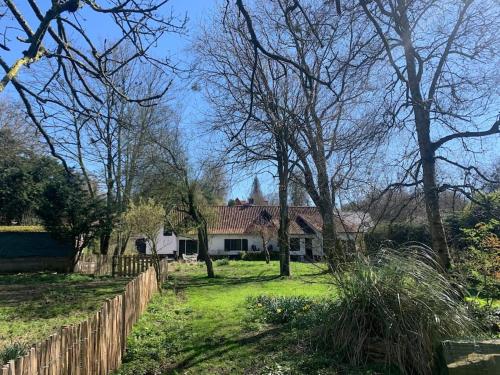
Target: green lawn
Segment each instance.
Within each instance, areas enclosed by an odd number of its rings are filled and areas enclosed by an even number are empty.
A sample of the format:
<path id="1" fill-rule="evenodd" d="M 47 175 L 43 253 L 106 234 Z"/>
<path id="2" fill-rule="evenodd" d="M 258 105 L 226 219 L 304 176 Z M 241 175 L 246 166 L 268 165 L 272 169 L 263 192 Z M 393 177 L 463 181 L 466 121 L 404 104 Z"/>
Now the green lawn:
<path id="1" fill-rule="evenodd" d="M 34 274 L 0 275 L 0 354 L 5 348 L 17 343 L 28 346 L 45 338 L 56 331 L 61 326 L 79 322 L 101 307 L 104 300 L 113 297 L 122 292 L 128 279 L 122 278 L 96 277 L 74 274 L 69 275 L 52 273 L 38 273 Z"/>
<path id="2" fill-rule="evenodd" d="M 292 263 L 293 278 L 287 279 L 277 277 L 278 263 L 232 261 L 227 265 L 216 265 L 215 270 L 217 277 L 211 280 L 205 277 L 205 268 L 197 265 L 175 265 L 176 269 L 171 272 L 167 291 L 153 299 L 147 311 L 135 326 L 128 340 L 128 351 L 119 374 L 322 374 L 334 374 L 339 367 L 331 354 L 311 353 L 297 335 L 284 325 L 279 327 L 258 323 L 254 318 L 255 311 L 250 311 L 246 302 L 249 296 L 265 295 L 297 295 L 323 298 L 335 295 L 329 283 L 329 276 L 318 266 L 300 263 Z"/>
<path id="3" fill-rule="evenodd" d="M 491 303 L 491 307 L 494 309 L 500 309 L 500 299 L 487 300 L 483 298 L 475 297 L 468 297 L 467 296 L 466 301 L 470 302 L 474 302 L 478 304 L 479 306 L 484 307 Z"/>

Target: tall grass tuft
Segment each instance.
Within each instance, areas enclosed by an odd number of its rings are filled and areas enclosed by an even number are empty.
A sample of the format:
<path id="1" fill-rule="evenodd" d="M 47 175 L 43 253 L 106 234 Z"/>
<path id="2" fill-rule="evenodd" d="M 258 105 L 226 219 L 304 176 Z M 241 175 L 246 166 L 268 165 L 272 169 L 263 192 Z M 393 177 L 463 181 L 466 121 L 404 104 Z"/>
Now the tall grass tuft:
<path id="1" fill-rule="evenodd" d="M 14 342 L 6 346 L 0 350 L 0 365 L 5 364 L 11 360 L 18 358 L 27 354 L 27 349 L 26 345 L 23 344 L 18 342 Z"/>
<path id="2" fill-rule="evenodd" d="M 442 341 L 449 338 L 464 337 L 477 332 L 478 328 L 455 286 L 440 272 L 430 249 L 420 246 L 408 246 L 403 250 L 384 249 L 370 258 L 360 257 L 343 274 L 334 276 L 339 298 L 332 302 L 323 320 L 313 331 L 316 338 L 320 338 L 319 342 L 350 363 L 356 365 L 362 365 L 368 362 L 380 362 L 390 365 L 397 365 L 405 374 L 431 374 L 436 365 L 436 350 Z"/>

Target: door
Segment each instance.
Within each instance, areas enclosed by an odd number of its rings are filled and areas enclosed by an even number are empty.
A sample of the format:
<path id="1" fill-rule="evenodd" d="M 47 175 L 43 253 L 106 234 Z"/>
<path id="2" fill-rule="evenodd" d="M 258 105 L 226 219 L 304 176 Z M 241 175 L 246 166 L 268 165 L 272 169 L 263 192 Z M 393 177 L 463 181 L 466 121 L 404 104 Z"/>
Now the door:
<path id="1" fill-rule="evenodd" d="M 313 253 L 312 242 L 312 238 L 305 238 L 305 247 L 306 257 L 312 259 L 313 259 Z"/>

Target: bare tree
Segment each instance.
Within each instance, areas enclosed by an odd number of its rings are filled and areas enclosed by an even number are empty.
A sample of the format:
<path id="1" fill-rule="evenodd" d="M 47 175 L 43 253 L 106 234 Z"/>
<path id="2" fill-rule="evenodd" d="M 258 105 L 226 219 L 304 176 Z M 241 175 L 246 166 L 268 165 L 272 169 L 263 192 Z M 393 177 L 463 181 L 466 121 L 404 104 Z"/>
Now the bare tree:
<path id="1" fill-rule="evenodd" d="M 126 209 L 128 204 L 138 193 L 139 175 L 145 178 L 148 171 L 161 160 L 154 138 L 159 131 L 165 138 L 165 142 L 171 139 L 169 131 L 175 132 L 175 118 L 165 98 L 146 105 L 125 100 L 107 85 L 103 85 L 98 81 L 91 81 L 93 91 L 99 94 L 101 102 L 86 97 L 85 104 L 89 111 L 79 112 L 77 102 L 68 90 L 64 80 L 55 77 L 51 93 L 73 110 L 65 111 L 58 111 L 54 108 L 51 117 L 45 121 L 44 126 L 47 133 L 52 139 L 52 147 L 66 162 L 78 165 L 85 179 L 90 193 L 94 196 L 105 192 L 106 214 L 103 218 L 100 245 L 100 252 L 107 255 L 112 239 L 112 232 L 117 234 L 115 253 L 122 253 L 127 245 L 129 233 L 121 231 L 121 215 Z M 166 77 L 163 71 L 152 65 L 146 66 L 137 61 L 130 63 L 112 77 L 114 86 L 134 96 L 148 97 L 154 93 L 157 87 L 162 85 Z M 129 48 L 125 46 L 111 54 L 113 61 L 108 64 L 112 67 L 128 53 Z"/>
<path id="2" fill-rule="evenodd" d="M 165 222 L 166 212 L 162 205 L 156 202 L 152 198 L 145 201 L 141 200 L 137 205 L 132 203 L 124 216 L 124 220 L 129 230 L 138 234 L 143 235 L 150 244 L 153 263 L 155 271 L 158 288 L 161 292 L 162 287 L 161 282 L 161 271 L 160 262 L 157 250 L 157 244 L 158 234 Z"/>
<path id="3" fill-rule="evenodd" d="M 252 115 L 259 102 L 255 99 L 260 90 L 259 61 L 265 61 L 264 66 L 273 61 L 281 70 L 282 75 L 293 82 L 292 88 L 300 100 L 300 106 L 293 111 L 283 108 L 293 120 L 297 133 L 287 139 L 287 145 L 298 160 L 297 166 L 304 177 L 304 186 L 312 200 L 318 208 L 323 218 L 323 243 L 325 251 L 334 267 L 340 266 L 344 259 L 343 251 L 338 245 L 334 216 L 334 210 L 339 189 L 343 186 L 358 160 L 377 139 L 373 135 L 376 128 L 365 118 L 361 104 L 369 100 L 370 85 L 369 74 L 374 52 L 378 50 L 377 44 L 371 46 L 373 38 L 367 31 L 366 25 L 358 21 L 359 15 L 357 11 L 345 12 L 342 17 L 331 17 L 330 6 L 326 4 L 302 4 L 297 1 L 277 0 L 252 6 L 251 12 L 241 1 L 235 1 L 242 18 L 240 29 L 244 41 L 249 46 L 247 53 L 251 55 L 249 70 L 250 82 L 247 92 L 249 111 Z M 280 92 L 278 98 L 285 94 Z M 274 99 L 270 94 L 266 97 Z"/>
<path id="4" fill-rule="evenodd" d="M 94 91 L 92 81 L 97 81 L 112 91 L 122 100 L 147 105 L 162 97 L 170 86 L 170 81 L 166 81 L 147 97 L 134 97 L 117 85 L 113 77 L 135 60 L 152 64 L 160 69 L 173 68 L 171 61 L 154 57 L 151 51 L 160 39 L 167 33 L 182 31 L 185 21 L 176 19 L 171 13 L 166 16 L 159 14 L 169 0 L 97 0 L 52 0 L 48 9 L 42 9 L 35 0 L 27 0 L 26 15 L 16 5 L 14 1 L 4 0 L 5 5 L 0 16 L 2 24 L 2 34 L 0 48 L 13 54 L 17 50 L 22 50 L 21 56 L 11 63 L 0 56 L 0 65 L 5 72 L 0 84 L 0 93 L 11 83 L 24 106 L 28 116 L 48 143 L 51 153 L 61 161 L 68 171 L 66 160 L 57 153 L 52 140 L 45 127 L 46 122 L 56 111 L 71 111 L 84 114 L 92 113 L 92 109 L 87 104 L 88 99 L 103 104 L 102 98 Z M 87 20 L 90 16 L 94 20 L 99 19 L 119 34 L 118 38 L 99 45 L 88 32 Z M 70 106 L 51 92 L 55 80 L 62 82 L 73 99 L 75 106 Z M 111 67 L 109 63 L 112 54 L 126 44 L 131 46 L 129 53 L 122 56 Z M 21 71 L 28 65 L 36 79 L 27 81 Z M 34 18 L 36 25 L 31 25 Z"/>
<path id="5" fill-rule="evenodd" d="M 258 218 L 254 221 L 250 227 L 249 232 L 253 233 L 258 235 L 262 242 L 262 250 L 265 256 L 266 263 L 270 263 L 269 243 L 270 245 L 271 240 L 275 238 L 278 231 L 279 230 L 273 221 L 271 215 L 267 211 L 263 210 L 260 214 Z"/>
<path id="6" fill-rule="evenodd" d="M 467 195 L 467 184 L 440 183 L 437 174 L 437 163 L 464 170 L 469 177 L 480 178 L 486 177 L 476 166 L 463 164 L 460 158 L 450 157 L 450 150 L 455 150 L 462 145 L 464 151 L 470 150 L 474 143 L 471 139 L 500 133 L 500 121 L 494 119 L 498 112 L 498 58 L 499 40 L 498 35 L 500 10 L 494 1 L 412 1 L 402 0 L 370 1 L 360 0 L 359 4 L 383 46 L 384 62 L 388 68 L 386 76 L 392 79 L 387 85 L 392 100 L 396 100 L 393 116 L 397 118 L 412 119 L 419 157 L 407 169 L 415 184 L 422 184 L 426 211 L 432 238 L 432 246 L 439 255 L 442 268 L 450 267 L 450 258 L 440 211 L 439 193 L 446 189 L 457 190 Z"/>
<path id="7" fill-rule="evenodd" d="M 199 257 L 205 262 L 208 278 L 215 277 L 212 261 L 210 257 L 208 245 L 208 226 L 213 217 L 211 206 L 219 204 L 225 200 L 225 188 L 226 184 L 223 167 L 217 162 L 206 160 L 196 167 L 190 164 L 184 152 L 180 152 L 175 148 L 171 148 L 172 143 L 165 143 L 162 137 L 159 133 L 156 138 L 157 146 L 170 156 L 169 167 L 176 177 L 175 183 L 170 188 L 167 195 L 163 197 L 167 209 L 169 225 L 176 233 L 188 233 L 193 230 L 197 233 Z M 181 219 L 177 220 L 180 214 Z"/>
<path id="8" fill-rule="evenodd" d="M 305 183 L 304 182 L 303 176 L 299 176 L 295 175 L 290 182 L 290 191 L 289 198 L 291 205 L 296 206 L 307 206 L 308 202 L 307 193 L 304 187 Z"/>
<path id="9" fill-rule="evenodd" d="M 250 45 L 242 33 L 241 24 L 232 13 L 231 18 L 225 17 L 227 36 L 219 29 L 207 31 L 199 44 L 199 51 L 203 57 L 205 64 L 202 69 L 204 81 L 207 85 L 207 93 L 214 109 L 214 129 L 227 137 L 227 151 L 232 157 L 233 163 L 245 167 L 252 167 L 272 164 L 275 169 L 279 187 L 278 200 L 280 208 L 280 223 L 278 231 L 278 240 L 280 252 L 280 275 L 290 276 L 288 197 L 288 186 L 294 163 L 294 157 L 287 140 L 293 133 L 295 126 L 293 117 L 288 113 L 300 103 L 300 96 L 287 89 L 290 82 L 280 67 L 270 61 L 253 61 L 254 56 Z M 256 192 L 255 181 L 251 196 L 256 204 L 261 204 L 263 197 L 262 192 Z M 255 95 L 249 95 L 253 85 L 254 78 L 256 83 L 254 91 Z"/>

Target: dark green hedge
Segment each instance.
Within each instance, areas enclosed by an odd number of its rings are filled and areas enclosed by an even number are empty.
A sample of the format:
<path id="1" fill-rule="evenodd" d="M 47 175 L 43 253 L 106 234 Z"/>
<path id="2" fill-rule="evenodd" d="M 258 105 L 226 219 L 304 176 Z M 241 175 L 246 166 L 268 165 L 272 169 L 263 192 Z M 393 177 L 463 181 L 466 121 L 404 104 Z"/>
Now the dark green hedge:
<path id="1" fill-rule="evenodd" d="M 379 225 L 373 230 L 365 234 L 365 243 L 367 252 L 375 252 L 384 246 L 397 247 L 409 242 L 416 242 L 430 246 L 431 240 L 430 233 L 427 225 L 423 224 L 399 223 L 395 223 L 391 225 L 385 224 Z"/>
<path id="2" fill-rule="evenodd" d="M 70 257 L 72 254 L 72 246 L 70 242 L 66 242 L 54 239 L 49 233 L 39 232 L 0 232 L 0 258 L 33 257 Z"/>
<path id="3" fill-rule="evenodd" d="M 249 252 L 242 252 L 241 256 L 241 260 L 250 261 L 262 261 L 266 260 L 265 257 L 265 253 L 262 251 L 253 251 Z M 270 259 L 273 260 L 279 260 L 279 253 L 277 252 L 270 252 Z"/>

